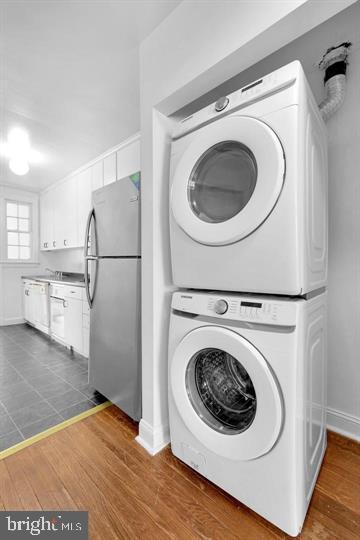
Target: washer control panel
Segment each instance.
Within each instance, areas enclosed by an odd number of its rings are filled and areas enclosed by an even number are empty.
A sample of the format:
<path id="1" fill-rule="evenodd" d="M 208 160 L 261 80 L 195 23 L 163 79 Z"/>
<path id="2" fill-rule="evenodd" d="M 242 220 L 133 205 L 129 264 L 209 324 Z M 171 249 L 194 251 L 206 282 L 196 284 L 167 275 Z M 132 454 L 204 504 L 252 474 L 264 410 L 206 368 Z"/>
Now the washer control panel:
<path id="1" fill-rule="evenodd" d="M 201 316 L 214 317 L 218 319 L 222 319 L 243 321 L 252 323 L 290 326 L 294 326 L 296 322 L 297 304 L 305 300 L 297 299 L 279 299 L 275 297 L 235 295 L 236 294 L 220 296 L 219 294 L 193 292 L 189 291 L 187 292 L 178 292 L 174 293 L 172 303 L 172 308 L 176 310 Z"/>

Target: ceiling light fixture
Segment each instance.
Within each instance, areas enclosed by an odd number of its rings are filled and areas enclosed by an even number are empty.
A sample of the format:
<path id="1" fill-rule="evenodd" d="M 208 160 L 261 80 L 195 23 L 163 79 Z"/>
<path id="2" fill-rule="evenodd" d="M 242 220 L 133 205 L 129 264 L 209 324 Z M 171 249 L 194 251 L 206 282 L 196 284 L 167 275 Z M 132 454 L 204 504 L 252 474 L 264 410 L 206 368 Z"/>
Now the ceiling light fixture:
<path id="1" fill-rule="evenodd" d="M 29 164 L 26 160 L 20 159 L 10 159 L 9 163 L 9 167 L 12 172 L 17 175 L 22 176 L 28 173 L 29 171 Z"/>
<path id="2" fill-rule="evenodd" d="M 27 131 L 17 127 L 11 130 L 8 134 L 7 142 L 2 144 L 0 148 L 1 154 L 9 158 L 9 167 L 12 172 L 17 175 L 24 175 L 28 173 L 30 168 L 30 162 L 39 163 L 42 157 L 40 153 L 32 149 L 30 145 L 30 141 Z"/>

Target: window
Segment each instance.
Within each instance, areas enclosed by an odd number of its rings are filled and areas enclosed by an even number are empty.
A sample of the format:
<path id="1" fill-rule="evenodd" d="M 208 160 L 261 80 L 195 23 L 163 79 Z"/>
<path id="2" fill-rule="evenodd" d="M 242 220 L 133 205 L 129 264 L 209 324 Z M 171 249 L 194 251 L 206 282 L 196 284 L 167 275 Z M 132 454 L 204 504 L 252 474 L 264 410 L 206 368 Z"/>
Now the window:
<path id="1" fill-rule="evenodd" d="M 31 204 L 17 201 L 6 201 L 6 240 L 7 260 L 22 261 L 31 260 L 32 233 L 31 212 Z"/>

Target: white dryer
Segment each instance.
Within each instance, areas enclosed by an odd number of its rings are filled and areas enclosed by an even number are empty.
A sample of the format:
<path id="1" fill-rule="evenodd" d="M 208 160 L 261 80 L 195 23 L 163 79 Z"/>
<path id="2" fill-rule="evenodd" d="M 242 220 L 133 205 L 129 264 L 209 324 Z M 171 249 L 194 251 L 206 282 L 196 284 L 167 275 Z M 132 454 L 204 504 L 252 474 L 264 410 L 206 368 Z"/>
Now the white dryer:
<path id="1" fill-rule="evenodd" d="M 203 292 L 180 291 L 173 294 L 169 344 L 169 405 L 171 444 L 172 451 L 177 457 L 240 501 L 292 536 L 296 536 L 301 530 L 320 467 L 326 446 L 326 293 L 322 293 L 309 300 Z"/>
<path id="2" fill-rule="evenodd" d="M 171 154 L 170 233 L 173 280 L 175 285 L 187 288 L 294 295 L 300 295 L 324 286 L 327 280 L 327 152 L 326 129 L 300 63 L 296 61 L 203 109 L 182 121 L 174 132 Z"/>

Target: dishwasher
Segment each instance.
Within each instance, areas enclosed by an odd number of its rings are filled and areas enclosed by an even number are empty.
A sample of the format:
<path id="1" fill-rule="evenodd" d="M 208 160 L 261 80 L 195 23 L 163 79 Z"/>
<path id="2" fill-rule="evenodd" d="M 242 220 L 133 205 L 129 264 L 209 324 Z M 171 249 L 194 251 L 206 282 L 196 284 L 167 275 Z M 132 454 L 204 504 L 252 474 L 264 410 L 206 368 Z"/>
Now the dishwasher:
<path id="1" fill-rule="evenodd" d="M 51 322 L 50 326 L 51 330 L 51 335 L 56 339 L 64 343 L 65 335 L 65 307 L 64 286 L 52 284 L 50 290 L 50 310 Z"/>

